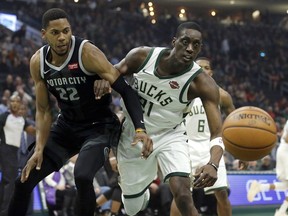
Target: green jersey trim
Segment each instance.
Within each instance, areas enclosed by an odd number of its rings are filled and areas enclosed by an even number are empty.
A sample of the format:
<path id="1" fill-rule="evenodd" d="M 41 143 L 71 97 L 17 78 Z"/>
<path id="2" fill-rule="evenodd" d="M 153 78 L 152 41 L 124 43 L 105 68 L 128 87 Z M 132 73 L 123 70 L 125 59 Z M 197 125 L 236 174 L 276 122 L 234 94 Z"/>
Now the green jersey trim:
<path id="1" fill-rule="evenodd" d="M 155 49 L 156 48 L 152 48 L 149 52 L 146 58 L 139 68 L 138 68 L 136 72 L 138 72 L 145 67 L 145 66 L 148 62 L 152 55 Z"/>
<path id="2" fill-rule="evenodd" d="M 180 95 L 179 102 L 180 100 L 180 102 L 185 104 L 189 102 L 190 101 L 185 101 L 183 100 L 183 96 L 185 91 L 188 86 L 196 76 L 202 72 L 203 72 L 202 68 L 201 68 L 195 72 L 187 81 L 181 90 Z"/>
<path id="3" fill-rule="evenodd" d="M 185 177 L 189 177 L 190 174 L 189 173 L 179 172 L 173 172 L 175 173 L 171 173 L 167 175 L 164 179 L 164 182 L 167 182 L 168 181 L 170 177 L 177 176 Z"/>
<path id="4" fill-rule="evenodd" d="M 146 186 L 144 190 L 143 190 L 139 193 L 131 195 L 123 195 L 125 199 L 126 198 L 128 199 L 132 198 L 136 198 L 144 194 L 145 192 L 149 187 L 152 182 L 147 186 Z"/>

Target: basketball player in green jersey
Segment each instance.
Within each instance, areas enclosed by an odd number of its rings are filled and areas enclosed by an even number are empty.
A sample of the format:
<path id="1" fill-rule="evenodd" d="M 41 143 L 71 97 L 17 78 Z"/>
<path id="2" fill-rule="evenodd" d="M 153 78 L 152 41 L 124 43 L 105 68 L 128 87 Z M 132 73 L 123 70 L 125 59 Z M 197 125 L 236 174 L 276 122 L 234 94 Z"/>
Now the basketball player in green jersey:
<path id="1" fill-rule="evenodd" d="M 190 176 L 191 170 L 188 146 L 186 142 L 188 138 L 185 134 L 185 128 L 180 124 L 184 119 L 185 113 L 190 111 L 189 103 L 195 98 L 200 97 L 208 119 L 211 136 L 211 156 L 207 164 L 199 168 L 194 185 L 196 187 L 203 187 L 212 186 L 217 179 L 217 169 L 218 165 L 223 153 L 223 145 L 221 137 L 222 120 L 218 106 L 219 100 L 219 92 L 218 87 L 212 78 L 202 71 L 201 67 L 193 61 L 200 51 L 202 44 L 202 35 L 200 26 L 193 22 L 186 22 L 178 26 L 176 34 L 172 41 L 172 49 L 161 47 L 139 47 L 131 50 L 121 62 L 114 66 L 124 75 L 134 74 L 134 89 L 138 92 L 144 113 L 144 119 L 147 131 L 154 143 L 153 151 L 149 157 L 145 160 L 141 158 L 141 150 L 143 146 L 141 142 L 134 146 L 130 144 L 134 134 L 132 122 L 124 107 L 125 120 L 123 124 L 122 132 L 117 150 L 118 167 L 120 175 L 120 184 L 123 194 L 122 199 L 127 215 L 133 215 L 145 208 L 149 198 L 149 192 L 148 187 L 155 177 L 159 166 L 165 179 L 169 184 L 177 206 L 183 216 L 197 216 L 198 214 L 193 202 L 190 190 Z"/>

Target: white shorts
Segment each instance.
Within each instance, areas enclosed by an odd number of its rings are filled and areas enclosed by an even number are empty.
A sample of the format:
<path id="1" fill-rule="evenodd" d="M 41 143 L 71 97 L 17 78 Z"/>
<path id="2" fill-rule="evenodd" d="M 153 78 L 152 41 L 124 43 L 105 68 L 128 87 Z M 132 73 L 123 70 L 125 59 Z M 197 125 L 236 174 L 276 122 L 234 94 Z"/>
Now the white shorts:
<path id="1" fill-rule="evenodd" d="M 157 175 L 158 165 L 163 175 L 164 180 L 168 180 L 170 176 L 189 176 L 191 172 L 190 160 L 188 151 L 187 136 L 183 135 L 185 131 L 183 127 L 177 127 L 174 129 L 165 130 L 158 134 L 149 134 L 153 141 L 153 152 L 146 160 L 140 158 L 142 146 L 139 142 L 136 146 L 131 146 L 135 131 L 133 125 L 126 120 L 123 125 L 123 131 L 122 131 L 117 151 L 118 168 L 120 175 L 120 186 L 125 197 L 136 197 L 144 193 L 146 189 Z"/>
<path id="2" fill-rule="evenodd" d="M 205 141 L 201 142 L 197 142 L 189 140 L 188 143 L 189 147 L 189 151 L 193 175 L 194 175 L 197 169 L 205 165 L 209 162 L 210 158 L 210 147 L 209 142 Z M 204 188 L 205 193 L 208 194 L 216 190 L 218 190 L 222 188 L 227 188 L 228 186 L 227 172 L 224 160 L 224 159 L 223 155 L 220 161 L 218 170 L 217 175 L 218 179 L 217 180 L 213 186 Z"/>
<path id="3" fill-rule="evenodd" d="M 288 152 L 288 144 L 284 143 L 281 143 L 278 148 L 277 150 L 276 157 L 276 170 L 277 178 L 281 181 L 288 181 L 288 162 L 287 158 Z"/>

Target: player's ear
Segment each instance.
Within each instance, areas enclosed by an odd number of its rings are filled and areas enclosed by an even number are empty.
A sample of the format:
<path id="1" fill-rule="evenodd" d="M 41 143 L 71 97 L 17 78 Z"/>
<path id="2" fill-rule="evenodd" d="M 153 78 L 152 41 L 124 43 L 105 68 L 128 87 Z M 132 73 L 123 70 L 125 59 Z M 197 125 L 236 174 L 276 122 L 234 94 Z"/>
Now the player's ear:
<path id="1" fill-rule="evenodd" d="M 172 47 L 175 47 L 175 43 L 177 39 L 176 37 L 173 37 L 173 39 L 171 43 Z"/>
<path id="2" fill-rule="evenodd" d="M 46 41 L 46 35 L 45 37 L 46 32 L 45 29 L 41 29 L 41 36 L 43 41 Z"/>

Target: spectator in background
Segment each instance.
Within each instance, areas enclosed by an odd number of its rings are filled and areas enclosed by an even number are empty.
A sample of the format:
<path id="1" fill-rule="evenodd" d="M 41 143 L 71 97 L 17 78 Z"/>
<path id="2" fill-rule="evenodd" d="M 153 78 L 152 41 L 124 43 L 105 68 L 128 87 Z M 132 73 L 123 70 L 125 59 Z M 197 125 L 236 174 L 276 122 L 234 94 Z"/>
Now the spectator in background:
<path id="1" fill-rule="evenodd" d="M 17 176 L 18 170 L 18 152 L 21 142 L 21 135 L 24 130 L 28 133 L 35 136 L 36 131 L 34 127 L 27 122 L 23 117 L 20 112 L 21 101 L 20 97 L 16 95 L 11 95 L 9 102 L 9 111 L 1 114 L 0 117 L 0 137 L 1 141 L 0 146 L 0 164 L 2 168 L 2 177 L 0 185 L 0 216 L 6 216 L 8 213 L 8 205 L 10 201 L 12 194 L 14 190 L 14 182 Z"/>
<path id="2" fill-rule="evenodd" d="M 232 170 L 236 171 L 240 171 L 241 170 L 239 166 L 239 159 L 234 159 L 232 163 Z"/>
<path id="3" fill-rule="evenodd" d="M 16 87 L 16 91 L 13 94 L 17 95 L 22 99 L 23 103 L 27 104 L 31 104 L 33 99 L 27 92 L 25 92 L 23 85 L 19 84 L 21 85 L 17 85 Z"/>
<path id="4" fill-rule="evenodd" d="M 46 200 L 49 216 L 58 216 L 57 212 L 61 211 L 61 216 L 74 216 L 74 212 L 69 212 L 67 211 L 69 206 L 71 206 L 71 200 L 76 197 L 75 196 L 75 190 L 71 190 L 71 189 L 66 187 L 66 182 L 62 172 L 58 171 L 52 173 L 46 177 L 45 177 L 43 181 L 43 185 L 44 187 Z"/>
<path id="5" fill-rule="evenodd" d="M 8 111 L 8 98 L 6 96 L 2 96 L 2 99 L 0 105 L 0 114 L 1 114 Z"/>
<path id="6" fill-rule="evenodd" d="M 267 155 L 261 159 L 260 164 L 258 170 L 264 171 L 266 170 L 270 170 L 270 171 L 274 169 L 275 167 L 274 163 L 270 155 Z"/>
<path id="7" fill-rule="evenodd" d="M 249 164 L 247 170 L 252 171 L 256 171 L 258 168 L 257 160 L 253 161 L 249 161 Z"/>
<path id="8" fill-rule="evenodd" d="M 3 90 L 9 90 L 10 92 L 14 92 L 15 90 L 14 79 L 12 75 L 13 74 L 7 74 L 6 79 L 6 80 L 1 87 L 2 87 Z"/>
<path id="9" fill-rule="evenodd" d="M 0 73 L 5 74 L 7 74 L 11 72 L 11 64 L 8 59 L 8 58 L 7 54 L 8 55 L 6 50 L 2 50 L 1 52 L 0 50 Z"/>

